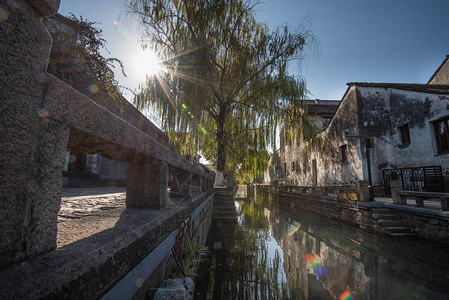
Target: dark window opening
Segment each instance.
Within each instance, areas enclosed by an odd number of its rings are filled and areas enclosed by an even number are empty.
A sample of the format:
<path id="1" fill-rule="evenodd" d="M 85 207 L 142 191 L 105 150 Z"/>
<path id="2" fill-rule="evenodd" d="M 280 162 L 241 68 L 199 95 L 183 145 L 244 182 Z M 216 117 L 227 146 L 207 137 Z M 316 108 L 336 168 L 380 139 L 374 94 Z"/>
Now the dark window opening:
<path id="1" fill-rule="evenodd" d="M 433 122 L 434 127 L 435 137 L 437 148 L 439 154 L 444 153 L 449 153 L 449 128 L 448 124 L 449 118 Z"/>
<path id="2" fill-rule="evenodd" d="M 347 145 L 343 145 L 339 147 L 339 157 L 341 163 L 342 161 L 342 163 L 347 161 Z"/>
<path id="3" fill-rule="evenodd" d="M 292 162 L 291 165 L 292 172 L 295 172 L 295 162 Z"/>
<path id="4" fill-rule="evenodd" d="M 408 145 L 411 143 L 410 134 L 409 126 L 410 125 L 406 124 L 405 125 L 398 127 L 400 134 L 401 142 L 403 146 Z"/>
<path id="5" fill-rule="evenodd" d="M 330 121 L 331 121 L 332 117 L 323 117 L 323 125 L 325 126 L 329 125 Z"/>

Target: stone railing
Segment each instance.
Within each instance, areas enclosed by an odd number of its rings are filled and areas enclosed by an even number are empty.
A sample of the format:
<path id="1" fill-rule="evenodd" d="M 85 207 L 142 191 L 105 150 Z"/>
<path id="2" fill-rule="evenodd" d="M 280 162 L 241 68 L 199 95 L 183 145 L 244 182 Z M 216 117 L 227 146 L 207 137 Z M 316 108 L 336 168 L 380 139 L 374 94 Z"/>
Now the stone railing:
<path id="1" fill-rule="evenodd" d="M 2 65 L 0 69 L 0 108 L 2 112 L 0 154 L 0 255 L 0 268 L 54 249 L 56 245 L 58 212 L 60 207 L 64 159 L 66 150 L 78 150 L 85 153 L 97 153 L 114 160 L 126 161 L 129 165 L 126 193 L 126 208 L 145 208 L 160 209 L 167 205 L 168 185 L 171 178 L 170 191 L 189 196 L 189 186 L 194 186 L 204 191 L 213 189 L 214 173 L 199 164 L 189 162 L 167 148 L 148 133 L 142 131 L 104 108 L 63 82 L 46 72 L 52 40 L 42 21 L 42 17 L 48 17 L 58 12 L 59 0 L 18 0 L 5 2 L 2 6 L 3 15 L 0 21 L 0 49 Z"/>

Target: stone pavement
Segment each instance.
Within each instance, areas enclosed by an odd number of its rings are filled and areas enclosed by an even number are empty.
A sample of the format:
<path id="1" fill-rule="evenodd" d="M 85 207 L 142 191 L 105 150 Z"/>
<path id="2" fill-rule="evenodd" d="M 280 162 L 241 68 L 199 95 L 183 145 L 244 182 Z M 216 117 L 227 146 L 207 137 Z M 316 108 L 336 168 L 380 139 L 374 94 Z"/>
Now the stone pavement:
<path id="1" fill-rule="evenodd" d="M 114 227 L 125 207 L 126 187 L 90 187 L 88 188 L 64 188 L 62 193 L 61 206 L 58 216 L 57 248 L 65 247 L 64 246 L 110 228 Z"/>
<path id="2" fill-rule="evenodd" d="M 91 236 L 114 227 L 119 220 L 126 208 L 125 204 L 126 194 L 126 187 L 118 186 L 120 187 L 97 187 L 75 188 L 64 188 L 62 192 L 61 204 L 58 218 L 57 247 L 60 252 L 64 246 Z M 184 201 L 185 197 L 172 197 L 167 200 L 167 207 L 172 207 L 179 206 L 182 201 Z M 201 193 L 193 192 L 190 196 L 195 199 Z"/>
<path id="3" fill-rule="evenodd" d="M 420 207 L 420 208 L 416 207 L 416 201 L 413 199 L 407 199 L 407 205 L 402 205 L 405 207 L 413 207 L 422 210 L 440 211 L 441 209 L 441 203 L 439 200 L 431 201 L 428 200 L 424 200 L 424 207 Z M 387 196 L 383 196 L 385 197 L 375 197 L 375 202 L 378 203 L 384 203 L 393 204 L 392 198 Z"/>

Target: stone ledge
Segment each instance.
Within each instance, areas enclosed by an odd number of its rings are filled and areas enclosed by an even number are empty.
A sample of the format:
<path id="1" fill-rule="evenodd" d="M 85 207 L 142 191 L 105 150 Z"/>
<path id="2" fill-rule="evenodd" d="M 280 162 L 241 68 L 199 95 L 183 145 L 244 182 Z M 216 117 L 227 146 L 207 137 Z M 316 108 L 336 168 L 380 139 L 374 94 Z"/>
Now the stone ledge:
<path id="1" fill-rule="evenodd" d="M 127 209 L 123 211 L 114 227 L 67 245 L 57 251 L 49 252 L 40 256 L 5 269 L 0 274 L 0 294 L 3 299 L 30 299 L 45 298 L 56 299 L 69 298 L 90 299 L 97 298 L 103 294 L 156 247 L 185 217 L 193 212 L 213 191 L 204 192 L 194 203 L 190 198 L 184 198 L 176 205 L 157 210 L 151 209 Z"/>
<path id="2" fill-rule="evenodd" d="M 186 170 L 213 180 L 214 174 L 201 165 L 188 162 L 154 139 L 131 124 L 120 118 L 77 91 L 52 75 L 48 75 L 48 80 L 49 87 L 46 99 L 45 108 L 49 114 L 48 118 L 68 125 L 75 136 L 71 134 L 71 140 L 68 146 L 77 146 L 82 148 L 86 152 L 99 153 L 104 156 L 114 160 L 131 161 L 133 156 L 137 153 L 147 155 L 162 161 L 166 161 L 169 165 Z"/>

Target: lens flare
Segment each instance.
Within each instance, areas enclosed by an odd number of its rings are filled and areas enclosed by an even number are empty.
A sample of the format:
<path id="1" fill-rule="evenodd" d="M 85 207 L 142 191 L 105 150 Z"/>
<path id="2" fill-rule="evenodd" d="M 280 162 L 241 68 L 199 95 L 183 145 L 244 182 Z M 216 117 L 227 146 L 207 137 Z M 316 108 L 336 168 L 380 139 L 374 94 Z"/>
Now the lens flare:
<path id="1" fill-rule="evenodd" d="M 275 222 L 279 225 L 281 224 L 281 222 L 279 218 L 277 218 Z"/>
<path id="2" fill-rule="evenodd" d="M 301 226 L 300 222 L 290 233 L 289 232 L 287 236 L 289 236 L 289 237 L 296 233 L 300 228 Z"/>
<path id="3" fill-rule="evenodd" d="M 201 125 L 199 125 L 200 130 L 204 133 L 202 134 L 206 134 L 207 132 L 207 130 Z"/>
<path id="4" fill-rule="evenodd" d="M 70 163 L 72 163 L 76 162 L 77 158 L 77 156 L 72 154 L 71 153 L 69 160 Z"/>
<path id="5" fill-rule="evenodd" d="M 143 284 L 145 280 L 143 280 L 145 279 L 141 277 L 136 280 L 136 285 L 137 287 L 141 287 Z"/>
<path id="6" fill-rule="evenodd" d="M 48 111 L 44 109 L 39 109 L 37 113 L 39 117 L 43 118 L 47 118 L 49 116 L 49 112 Z"/>
<path id="7" fill-rule="evenodd" d="M 351 300 L 353 299 L 353 295 L 352 294 L 349 290 L 345 290 L 339 297 L 339 300 Z"/>
<path id="8" fill-rule="evenodd" d="M 116 21 L 114 21 L 114 25 L 117 26 L 118 26 L 118 22 Z"/>
<path id="9" fill-rule="evenodd" d="M 88 88 L 90 92 L 95 94 L 96 93 L 100 90 L 99 89 L 97 85 L 93 84 L 92 84 L 88 86 Z"/>
<path id="10" fill-rule="evenodd" d="M 321 266 L 319 261 L 311 254 L 307 254 L 306 253 L 305 258 L 307 262 L 311 267 L 313 271 L 317 276 L 318 279 L 322 279 L 323 277 L 327 275 L 327 270 L 322 266 Z"/>
<path id="11" fill-rule="evenodd" d="M 0 22 L 4 22 L 8 20 L 9 18 L 9 14 L 8 10 L 1 8 L 0 9 Z"/>
<path id="12" fill-rule="evenodd" d="M 15 1 L 11 0 L 8 0 L 8 6 L 9 6 L 11 10 L 16 11 L 20 8 L 19 4 Z"/>

